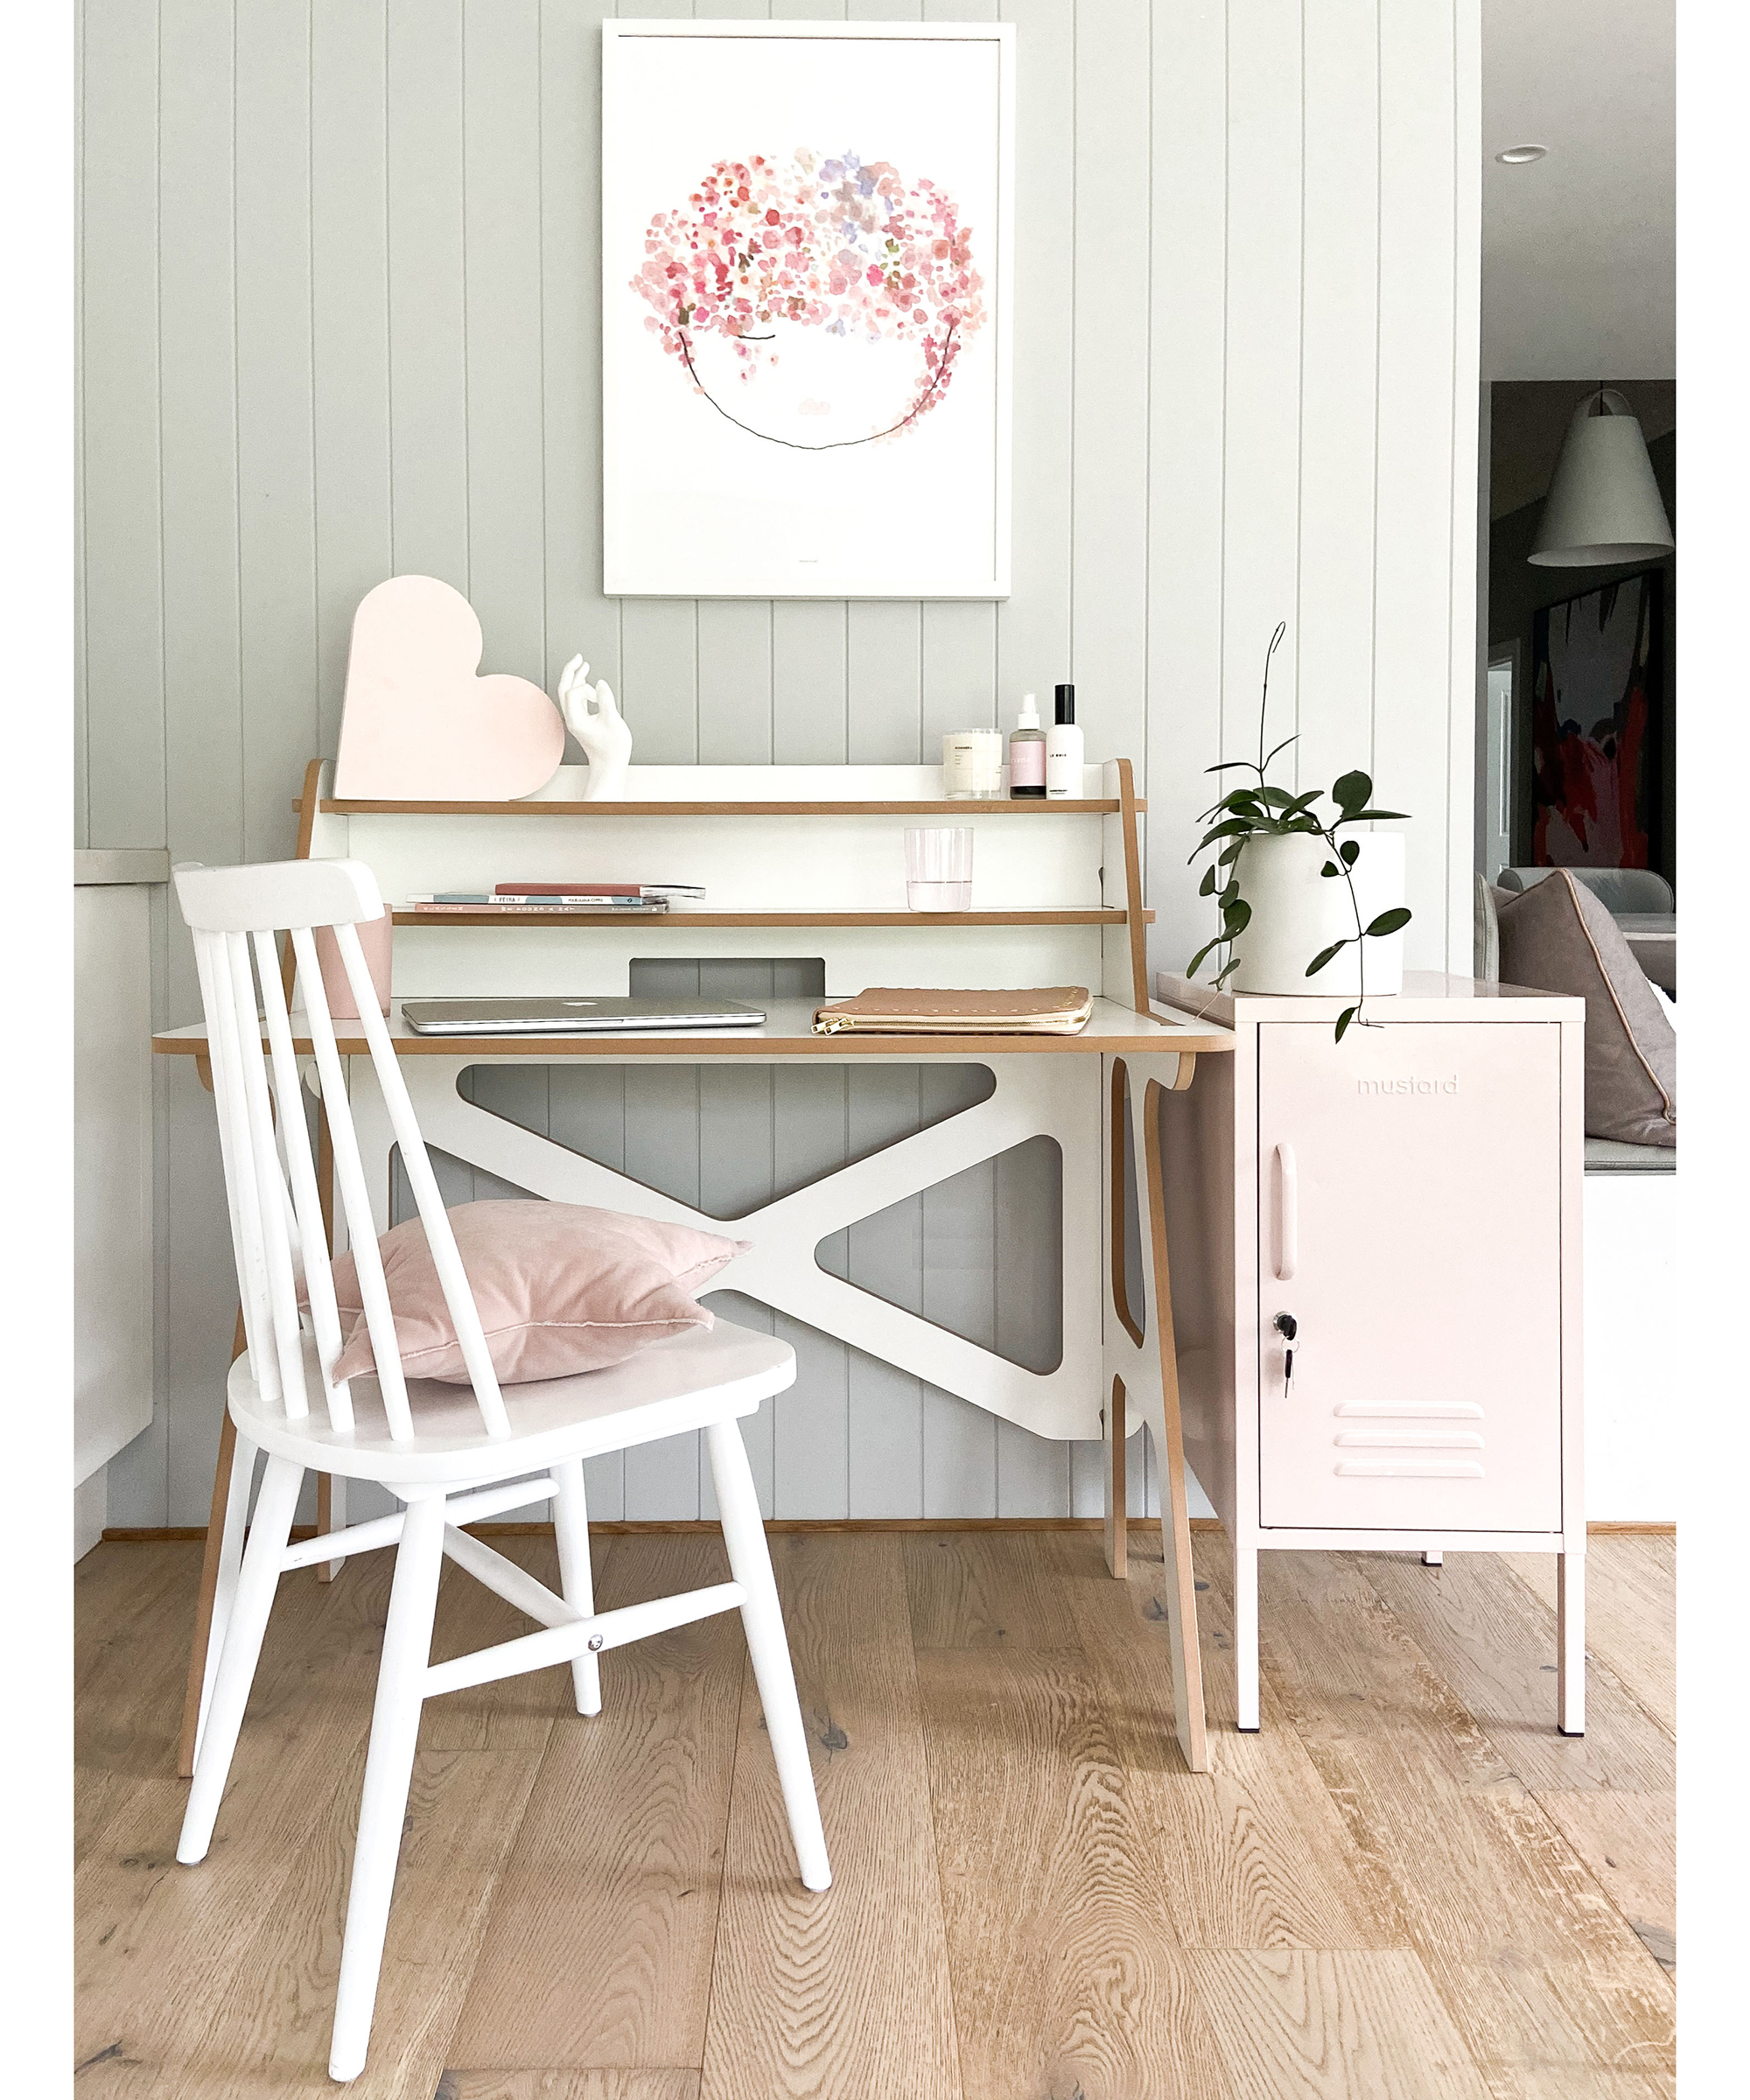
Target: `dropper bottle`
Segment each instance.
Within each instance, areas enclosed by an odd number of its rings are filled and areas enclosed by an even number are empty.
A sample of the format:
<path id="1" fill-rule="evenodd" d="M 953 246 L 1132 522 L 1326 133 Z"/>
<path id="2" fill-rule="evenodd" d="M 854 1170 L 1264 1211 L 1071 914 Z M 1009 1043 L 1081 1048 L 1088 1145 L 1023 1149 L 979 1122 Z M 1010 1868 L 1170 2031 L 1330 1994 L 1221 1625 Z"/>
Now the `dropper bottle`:
<path id="1" fill-rule="evenodd" d="M 1009 739 L 1010 792 L 1011 799 L 1045 799 L 1046 793 L 1046 739 L 1040 721 L 1035 694 L 1024 695 L 1017 726 Z"/>

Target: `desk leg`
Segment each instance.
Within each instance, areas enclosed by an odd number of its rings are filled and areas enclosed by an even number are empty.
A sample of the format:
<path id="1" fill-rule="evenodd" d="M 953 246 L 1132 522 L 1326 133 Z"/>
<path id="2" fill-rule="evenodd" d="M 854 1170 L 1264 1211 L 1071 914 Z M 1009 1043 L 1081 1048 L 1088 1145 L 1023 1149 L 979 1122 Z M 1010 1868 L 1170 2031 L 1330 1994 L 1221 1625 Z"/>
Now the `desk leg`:
<path id="1" fill-rule="evenodd" d="M 318 1102 L 317 1171 L 318 1187 L 327 1245 L 332 1257 L 335 1242 L 333 1217 L 334 1184 L 332 1143 L 325 1102 Z M 316 1529 L 318 1534 L 346 1529 L 346 1483 L 344 1477 L 318 1474 Z M 345 1558 L 318 1564 L 317 1582 L 332 1583 L 346 1566 Z"/>
<path id="2" fill-rule="evenodd" d="M 178 1749 L 178 1774 L 184 1778 L 192 1777 L 195 1747 L 235 1444 L 235 1428 L 227 1405 L 223 1411 L 220 1446 L 206 1530 L 193 1640 L 187 1674 L 183 1718 Z M 243 1353 L 246 1339 L 241 1306 L 234 1328 L 233 1362 Z"/>
<path id="3" fill-rule="evenodd" d="M 1126 1395 L 1123 1379 L 1115 1375 L 1102 1418 L 1102 1430 L 1107 1466 L 1107 1494 L 1104 1526 L 1104 1551 L 1109 1571 L 1116 1579 L 1127 1580 Z"/>
<path id="4" fill-rule="evenodd" d="M 1166 1091 L 1158 1079 L 1148 1079 L 1141 1116 L 1133 1113 L 1139 1158 L 1137 1176 L 1139 1203 L 1144 1209 L 1144 1267 L 1149 1281 L 1149 1309 L 1159 1358 L 1160 1414 L 1151 1424 L 1156 1434 L 1166 1592 L 1171 1633 L 1179 1740 L 1192 1772 L 1209 1770 L 1182 1434 L 1161 1156 L 1160 1112 Z"/>

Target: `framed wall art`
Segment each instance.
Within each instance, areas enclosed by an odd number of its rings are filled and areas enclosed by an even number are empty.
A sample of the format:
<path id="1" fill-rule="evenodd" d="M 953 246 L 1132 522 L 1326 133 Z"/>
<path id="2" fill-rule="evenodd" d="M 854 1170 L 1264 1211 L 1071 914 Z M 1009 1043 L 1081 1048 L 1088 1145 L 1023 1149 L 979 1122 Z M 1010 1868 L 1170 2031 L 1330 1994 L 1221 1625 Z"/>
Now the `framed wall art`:
<path id="1" fill-rule="evenodd" d="M 1009 593 L 1014 28 L 993 24 L 618 21 L 605 22 L 602 138 L 605 592 L 612 596 L 1000 598 Z"/>
<path id="2" fill-rule="evenodd" d="M 1532 865 L 1654 869 L 1659 865 L 1659 756 L 1662 741 L 1662 573 L 1649 570 L 1539 610 L 1533 616 L 1531 652 Z"/>

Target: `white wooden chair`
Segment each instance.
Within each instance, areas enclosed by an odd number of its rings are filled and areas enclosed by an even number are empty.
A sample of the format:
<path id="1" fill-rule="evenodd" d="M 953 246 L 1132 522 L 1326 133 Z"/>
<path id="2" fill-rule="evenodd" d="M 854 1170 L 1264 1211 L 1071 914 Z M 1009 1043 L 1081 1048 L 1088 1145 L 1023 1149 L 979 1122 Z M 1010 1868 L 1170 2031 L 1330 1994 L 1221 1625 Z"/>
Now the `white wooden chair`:
<path id="1" fill-rule="evenodd" d="M 600 1711 L 597 1656 L 606 1649 L 733 1607 L 741 1610 L 803 1884 L 824 1890 L 830 1875 L 780 1610 L 738 1418 L 794 1382 L 794 1354 L 786 1344 L 719 1320 L 602 1371 L 501 1390 L 354 928 L 384 908 L 372 871 L 358 861 L 302 861 L 245 867 L 178 869 L 177 892 L 196 947 L 248 1348 L 229 1372 L 228 1405 L 237 1432 L 193 1776 L 177 1857 L 189 1866 L 203 1860 L 211 1839 L 280 1573 L 388 1545 L 397 1549 L 349 1891 L 329 2069 L 341 2082 L 364 2068 L 421 1709 L 427 1697 L 570 1661 L 578 1712 Z M 584 1458 L 704 1428 L 733 1581 L 599 1614 L 593 1607 L 583 1471 Z M 402 1367 L 332 1024 L 323 993 L 312 928 L 332 928 L 472 1385 L 406 1380 Z M 331 1376 L 342 1341 L 275 929 L 290 931 L 377 1373 L 338 1385 Z M 438 1579 L 445 1554 L 543 1629 L 435 1666 L 428 1659 Z M 305 1469 L 383 1483 L 405 1507 L 400 1513 L 291 1545 L 288 1536 Z M 460 1527 L 540 1500 L 553 1502 L 563 1593 L 559 1596 Z M 257 1452 L 268 1454 L 260 1494 L 242 1540 Z"/>

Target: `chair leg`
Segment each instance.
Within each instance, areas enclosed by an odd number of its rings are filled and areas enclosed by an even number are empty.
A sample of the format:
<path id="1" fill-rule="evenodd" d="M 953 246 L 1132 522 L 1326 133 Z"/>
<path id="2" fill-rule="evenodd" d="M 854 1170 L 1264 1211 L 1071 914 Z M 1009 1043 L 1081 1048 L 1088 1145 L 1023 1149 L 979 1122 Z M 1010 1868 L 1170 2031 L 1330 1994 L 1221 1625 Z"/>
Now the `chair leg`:
<path id="1" fill-rule="evenodd" d="M 707 1432 L 714 1482 L 732 1572 L 748 1593 L 742 1617 L 803 1885 L 816 1892 L 830 1887 L 831 1877 L 786 1634 L 757 1498 L 738 1424 L 732 1419 L 710 1424 Z"/>
<path id="2" fill-rule="evenodd" d="M 445 1504 L 442 1494 L 415 1500 L 407 1508 L 396 1565 L 377 1686 L 346 1911 L 329 2068 L 332 2078 L 346 2082 L 364 2068 L 420 1718 L 442 1558 Z"/>
<path id="3" fill-rule="evenodd" d="M 572 1458 L 551 1469 L 558 1491 L 554 1502 L 554 1517 L 563 1595 L 566 1602 L 587 1617 L 594 1612 L 592 1578 L 583 1460 Z M 601 1712 L 598 1661 L 595 1654 L 587 1651 L 575 1659 L 571 1664 L 577 1711 L 590 1717 Z"/>
<path id="4" fill-rule="evenodd" d="M 192 1757 L 197 1759 L 236 1594 L 257 1450 L 244 1438 L 234 1438 L 216 1568 Z"/>
<path id="5" fill-rule="evenodd" d="M 244 1554 L 177 1849 L 178 1860 L 185 1864 L 198 1864 L 208 1851 L 276 1587 L 304 1469 L 290 1460 L 270 1457 Z"/>

